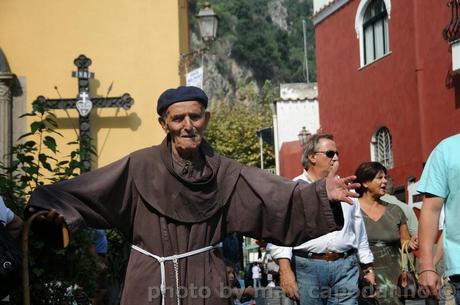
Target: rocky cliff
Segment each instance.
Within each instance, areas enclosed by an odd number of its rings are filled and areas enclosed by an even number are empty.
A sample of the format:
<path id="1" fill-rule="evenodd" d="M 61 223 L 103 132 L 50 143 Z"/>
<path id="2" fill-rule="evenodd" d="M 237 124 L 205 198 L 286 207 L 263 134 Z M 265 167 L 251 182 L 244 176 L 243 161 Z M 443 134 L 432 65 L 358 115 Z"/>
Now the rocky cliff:
<path id="1" fill-rule="evenodd" d="M 270 81 L 274 86 L 288 82 L 306 82 L 303 25 L 302 21 L 306 20 L 306 31 L 310 81 L 316 81 L 313 28 L 310 18 L 312 10 L 312 0 L 215 0 L 210 3 L 219 17 L 218 36 L 204 56 L 205 89 L 213 99 L 224 100 L 245 99 L 244 95 L 239 94 L 239 87 L 252 87 L 255 92 L 259 92 L 266 81 Z M 199 37 L 195 16 L 203 4 L 195 0 L 189 0 L 191 39 L 191 49 L 197 49 L 204 46 Z M 198 60 L 190 68 L 199 66 L 202 61 Z"/>

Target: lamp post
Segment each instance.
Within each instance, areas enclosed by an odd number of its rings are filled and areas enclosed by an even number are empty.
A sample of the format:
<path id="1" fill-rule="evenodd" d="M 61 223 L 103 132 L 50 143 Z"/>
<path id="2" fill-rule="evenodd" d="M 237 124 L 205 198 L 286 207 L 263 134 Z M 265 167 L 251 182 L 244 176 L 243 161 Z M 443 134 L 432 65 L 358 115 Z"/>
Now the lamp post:
<path id="1" fill-rule="evenodd" d="M 308 138 L 311 134 L 307 131 L 305 126 L 303 126 L 301 130 L 298 134 L 298 139 L 301 146 L 304 147 L 308 139 Z"/>
<path id="2" fill-rule="evenodd" d="M 198 20 L 199 27 L 200 33 L 201 38 L 206 45 L 202 48 L 186 53 L 180 55 L 179 68 L 180 71 L 183 71 L 200 56 L 202 56 L 209 47 L 210 43 L 215 40 L 217 34 L 218 20 L 218 16 L 216 15 L 209 2 L 206 2 L 203 7 L 196 16 Z"/>
<path id="3" fill-rule="evenodd" d="M 216 38 L 218 22 L 218 18 L 211 6 L 209 2 L 206 2 L 203 7 L 196 16 L 198 19 L 201 37 L 204 42 L 212 41 Z"/>

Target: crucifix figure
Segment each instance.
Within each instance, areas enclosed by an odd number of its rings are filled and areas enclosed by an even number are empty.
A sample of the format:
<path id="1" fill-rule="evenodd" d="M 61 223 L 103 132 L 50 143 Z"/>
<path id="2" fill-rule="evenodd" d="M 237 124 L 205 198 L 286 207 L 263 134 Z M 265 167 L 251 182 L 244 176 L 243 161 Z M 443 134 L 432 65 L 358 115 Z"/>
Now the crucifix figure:
<path id="1" fill-rule="evenodd" d="M 72 72 L 72 76 L 78 78 L 78 93 L 77 98 L 73 99 L 72 98 L 48 99 L 42 96 L 37 97 L 37 100 L 44 104 L 49 109 L 77 109 L 79 113 L 79 129 L 80 145 L 81 159 L 83 166 L 82 171 L 86 172 L 91 170 L 91 158 L 90 147 L 91 143 L 90 130 L 90 115 L 92 108 L 122 107 L 123 109 L 127 110 L 133 105 L 134 101 L 130 95 L 126 93 L 119 97 L 94 98 L 90 98 L 89 93 L 89 80 L 94 78 L 94 73 L 89 72 L 88 68 L 93 61 L 84 55 L 81 55 L 73 61 L 78 69 L 76 72 Z"/>

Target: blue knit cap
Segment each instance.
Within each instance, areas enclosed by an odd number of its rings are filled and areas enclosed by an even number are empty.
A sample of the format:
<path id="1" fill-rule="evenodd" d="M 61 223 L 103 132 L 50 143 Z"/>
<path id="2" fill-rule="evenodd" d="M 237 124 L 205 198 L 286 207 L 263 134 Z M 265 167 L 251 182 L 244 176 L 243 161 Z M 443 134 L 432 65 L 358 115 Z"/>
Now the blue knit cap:
<path id="1" fill-rule="evenodd" d="M 201 89 L 197 87 L 191 86 L 179 86 L 181 87 L 168 89 L 161 94 L 158 100 L 157 107 L 157 113 L 161 116 L 166 110 L 169 106 L 177 102 L 186 101 L 198 101 L 206 108 L 208 104 L 208 98 L 205 92 Z"/>

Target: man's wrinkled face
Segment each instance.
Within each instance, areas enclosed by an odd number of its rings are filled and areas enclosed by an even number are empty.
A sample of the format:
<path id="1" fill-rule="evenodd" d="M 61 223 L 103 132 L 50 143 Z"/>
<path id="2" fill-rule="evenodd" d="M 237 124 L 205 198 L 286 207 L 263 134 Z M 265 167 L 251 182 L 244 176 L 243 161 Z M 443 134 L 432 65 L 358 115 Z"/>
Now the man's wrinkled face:
<path id="1" fill-rule="evenodd" d="M 173 152 L 184 158 L 190 157 L 199 147 L 202 140 L 202 135 L 207 126 L 210 117 L 210 113 L 205 111 L 204 105 L 197 101 L 185 101 L 175 103 L 168 107 L 166 114 L 159 119 L 160 123 L 164 131 L 170 134 Z"/>

